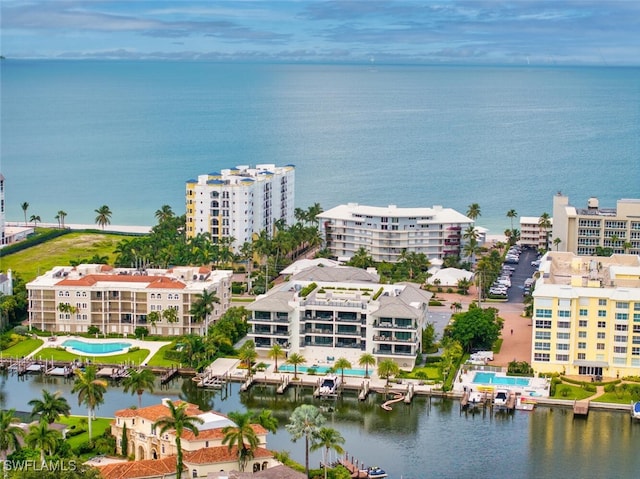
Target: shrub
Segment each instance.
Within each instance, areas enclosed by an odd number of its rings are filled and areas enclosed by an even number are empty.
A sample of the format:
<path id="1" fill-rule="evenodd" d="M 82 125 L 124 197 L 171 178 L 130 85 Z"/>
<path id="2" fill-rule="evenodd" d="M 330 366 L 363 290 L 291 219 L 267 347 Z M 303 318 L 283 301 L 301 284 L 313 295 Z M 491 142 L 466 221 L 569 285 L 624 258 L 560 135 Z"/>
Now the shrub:
<path id="1" fill-rule="evenodd" d="M 148 335 L 148 328 L 141 326 L 139 326 L 135 328 L 134 332 L 134 336 L 138 339 L 139 339 Z"/>
<path id="2" fill-rule="evenodd" d="M 90 335 L 95 335 L 100 333 L 100 329 L 98 326 L 92 325 L 88 327 L 87 333 Z"/>
<path id="3" fill-rule="evenodd" d="M 560 394 L 561 396 L 566 397 L 569 395 L 571 391 L 570 387 L 566 386 L 564 386 L 560 388 Z"/>

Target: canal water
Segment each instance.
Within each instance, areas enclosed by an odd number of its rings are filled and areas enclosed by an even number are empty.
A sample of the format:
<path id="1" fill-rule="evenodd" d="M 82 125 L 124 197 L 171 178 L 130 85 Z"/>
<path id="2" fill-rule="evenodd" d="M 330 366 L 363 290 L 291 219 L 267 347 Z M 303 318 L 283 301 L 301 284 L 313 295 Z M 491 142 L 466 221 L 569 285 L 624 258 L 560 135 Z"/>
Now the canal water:
<path id="1" fill-rule="evenodd" d="M 628 413 L 591 411 L 587 419 L 573 419 L 572 410 L 558 407 L 538 407 L 531 412 L 465 414 L 460 412 L 459 401 L 436 398 L 416 397 L 411 405 L 393 404 L 393 411 L 384 411 L 380 406 L 382 397 L 374 394 L 361 403 L 353 394 L 329 401 L 314 399 L 310 388 L 290 387 L 285 395 L 276 395 L 273 387 L 256 385 L 248 393 L 239 393 L 239 384 L 233 383 L 221 390 L 201 390 L 189 379 L 178 378 L 165 386 L 158 385 L 154 393 L 144 393 L 143 406 L 157 404 L 161 398 L 182 399 L 197 404 L 204 409 L 214 409 L 223 413 L 248 409 L 270 409 L 281 423 L 277 433 L 268 437 L 269 449 L 288 451 L 293 459 L 304 463 L 304 441 L 293 442 L 284 428 L 294 407 L 304 403 L 313 403 L 324 411 L 328 425 L 339 430 L 346 440 L 345 448 L 349 454 L 368 465 L 383 467 L 392 479 L 455 478 L 635 478 L 640 476 L 640 423 L 632 423 Z M 29 410 L 28 401 L 41 395 L 41 390 L 61 391 L 70 402 L 74 414 L 86 414 L 86 408 L 78 406 L 76 397 L 70 393 L 73 384 L 71 380 L 45 377 L 40 375 L 21 378 L 5 374 L 0 379 L 0 408 L 13 408 L 24 411 Z M 97 411 L 98 416 L 113 417 L 115 410 L 138 405 L 137 395 L 124 394 L 121 387 L 114 384 L 109 388 L 103 405 Z M 320 464 L 321 452 L 311 454 L 311 466 Z"/>

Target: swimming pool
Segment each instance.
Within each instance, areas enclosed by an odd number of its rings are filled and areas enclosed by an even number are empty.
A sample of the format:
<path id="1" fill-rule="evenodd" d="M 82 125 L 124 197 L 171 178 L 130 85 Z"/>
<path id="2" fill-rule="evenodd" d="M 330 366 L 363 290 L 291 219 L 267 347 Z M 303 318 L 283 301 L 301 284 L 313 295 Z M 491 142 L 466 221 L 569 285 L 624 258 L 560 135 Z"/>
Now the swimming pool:
<path id="1" fill-rule="evenodd" d="M 121 342 L 95 343 L 89 343 L 76 340 L 66 340 L 61 345 L 86 354 L 108 354 L 118 352 L 122 352 L 131 346 L 131 343 Z"/>
<path id="2" fill-rule="evenodd" d="M 325 374 L 331 370 L 331 367 L 317 365 L 319 366 L 297 366 L 297 373 L 307 373 L 309 369 L 314 369 L 317 374 Z M 366 369 L 350 369 L 344 368 L 344 376 L 354 376 L 365 377 Z M 286 364 L 278 367 L 278 372 L 294 372 L 294 366 Z M 342 370 L 339 369 L 334 372 L 337 374 L 342 374 Z M 369 371 L 370 375 L 373 370 L 370 369 Z"/>
<path id="3" fill-rule="evenodd" d="M 530 379 L 522 377 L 516 377 L 498 376 L 493 372 L 476 372 L 472 382 L 476 384 L 507 385 L 512 386 L 525 386 L 525 387 L 530 385 Z"/>

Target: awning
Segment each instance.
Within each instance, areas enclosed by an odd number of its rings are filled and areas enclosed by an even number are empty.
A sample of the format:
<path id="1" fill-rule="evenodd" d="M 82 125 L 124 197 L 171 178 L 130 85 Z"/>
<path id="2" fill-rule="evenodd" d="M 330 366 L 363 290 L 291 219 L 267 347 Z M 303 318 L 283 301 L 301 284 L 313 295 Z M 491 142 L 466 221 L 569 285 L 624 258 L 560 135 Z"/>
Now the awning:
<path id="1" fill-rule="evenodd" d="M 605 361 L 591 361 L 581 360 L 577 360 L 573 362 L 574 367 L 575 366 L 597 367 L 607 368 L 609 367 L 609 363 Z"/>

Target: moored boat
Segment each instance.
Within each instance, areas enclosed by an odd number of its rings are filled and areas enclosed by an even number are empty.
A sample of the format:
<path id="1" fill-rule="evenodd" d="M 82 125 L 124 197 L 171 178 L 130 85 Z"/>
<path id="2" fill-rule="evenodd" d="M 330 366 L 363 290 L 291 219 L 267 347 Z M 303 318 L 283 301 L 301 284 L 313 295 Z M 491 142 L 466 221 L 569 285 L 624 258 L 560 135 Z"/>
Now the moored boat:
<path id="1" fill-rule="evenodd" d="M 636 402 L 632 404 L 632 408 L 631 413 L 633 418 L 639 420 L 640 420 L 640 401 L 636 401 Z"/>

